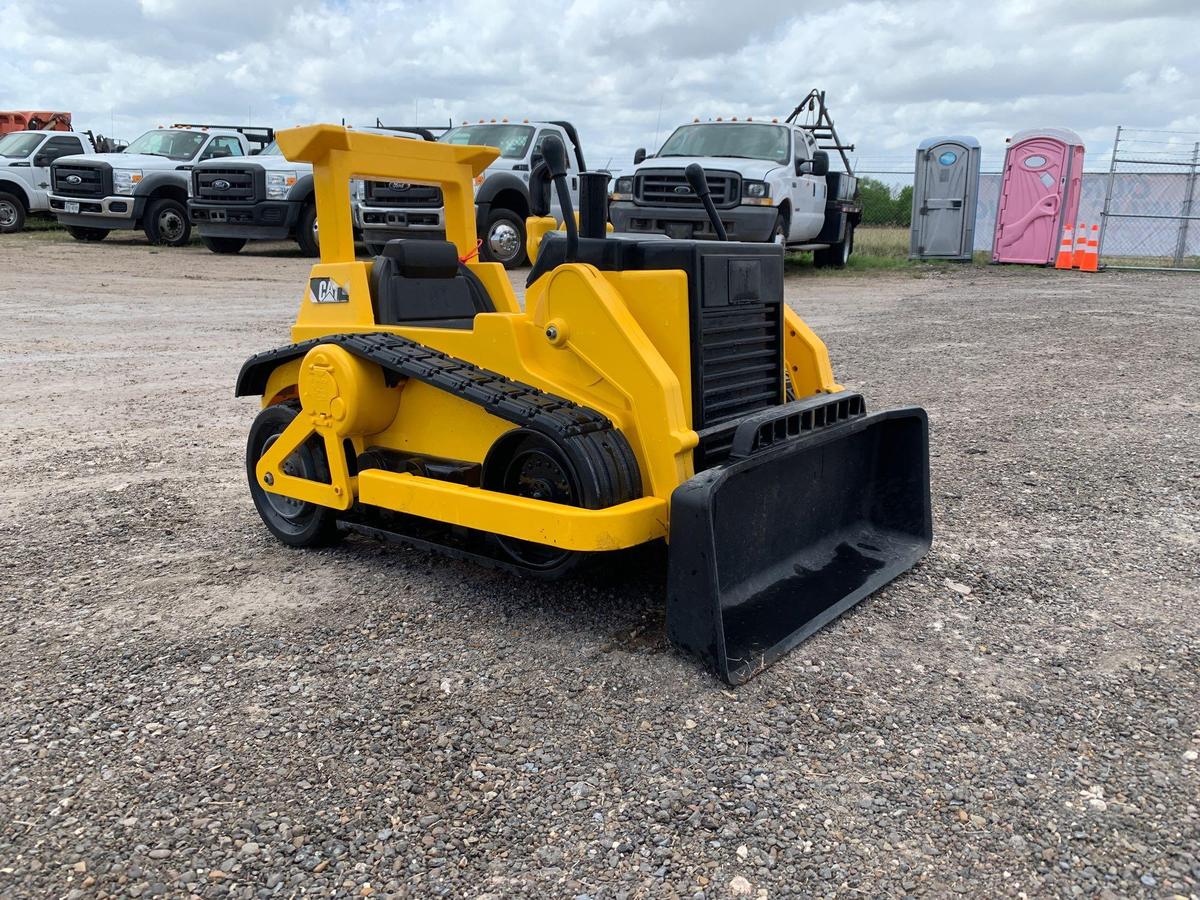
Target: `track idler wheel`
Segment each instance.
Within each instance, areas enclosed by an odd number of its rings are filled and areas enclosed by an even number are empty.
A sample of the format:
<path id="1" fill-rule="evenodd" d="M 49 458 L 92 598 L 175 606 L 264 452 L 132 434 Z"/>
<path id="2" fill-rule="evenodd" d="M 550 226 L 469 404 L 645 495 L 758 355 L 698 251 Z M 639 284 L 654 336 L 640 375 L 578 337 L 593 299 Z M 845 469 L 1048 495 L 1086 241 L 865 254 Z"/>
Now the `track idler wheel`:
<path id="1" fill-rule="evenodd" d="M 558 438 L 530 428 L 518 428 L 503 434 L 490 449 L 483 465 L 482 486 L 486 489 L 543 501 L 590 509 L 600 509 L 641 497 L 641 482 L 635 459 L 624 436 L 614 431 Z M 565 550 L 548 545 L 493 534 L 490 539 L 505 558 L 532 575 L 548 579 L 562 577 L 590 555 L 586 552 Z"/>

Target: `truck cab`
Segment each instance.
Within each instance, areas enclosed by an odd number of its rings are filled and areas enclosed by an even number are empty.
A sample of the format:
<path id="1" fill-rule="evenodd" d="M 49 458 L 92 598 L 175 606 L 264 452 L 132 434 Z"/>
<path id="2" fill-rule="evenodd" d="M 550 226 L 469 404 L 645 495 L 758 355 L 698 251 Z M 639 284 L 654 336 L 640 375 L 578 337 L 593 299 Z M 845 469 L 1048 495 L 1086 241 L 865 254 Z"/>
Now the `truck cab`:
<path id="1" fill-rule="evenodd" d="M 269 128 L 181 124 L 146 132 L 120 153 L 62 157 L 53 164 L 49 201 L 51 210 L 77 241 L 100 241 L 113 230 L 142 230 L 151 243 L 180 247 L 189 241 L 191 228 L 186 205 L 190 172 L 196 164 L 209 160 L 247 157 L 270 143 L 274 132 Z"/>
<path id="2" fill-rule="evenodd" d="M 481 259 L 514 268 L 527 262 L 525 220 L 530 214 L 529 182 L 532 169 L 542 161 L 542 147 L 550 134 L 560 139 L 567 149 L 568 179 L 574 202 L 578 201 L 579 173 L 587 170 L 576 130 L 569 122 L 481 121 L 449 129 L 436 138 L 440 143 L 496 147 L 501 154 L 475 181 L 476 222 Z M 401 182 L 366 181 L 357 203 L 356 220 L 361 227 L 368 250 L 375 255 L 392 238 L 416 238 L 445 239 L 445 222 L 441 190 L 435 186 Z"/>
<path id="3" fill-rule="evenodd" d="M 828 149 L 846 149 L 833 133 L 834 144 L 822 144 L 832 125 L 797 123 L 792 115 L 788 120 L 736 118 L 686 124 L 676 128 L 653 157 L 638 150 L 633 173 L 617 179 L 611 196 L 610 217 L 616 232 L 665 235 L 680 239 L 718 239 L 699 196 L 690 187 L 684 173 L 689 164 L 697 163 L 706 171 L 709 193 L 730 241 L 774 242 L 793 250 L 814 250 L 816 265 L 844 266 L 852 250 L 853 232 L 861 216 L 856 180 L 843 153 L 846 172 L 831 172 Z"/>
<path id="4" fill-rule="evenodd" d="M 53 130 L 13 131 L 0 136 L 0 233 L 14 233 L 22 230 L 29 214 L 48 213 L 51 166 L 57 159 L 67 156 L 94 156 L 95 152 L 90 137 L 82 133 Z"/>

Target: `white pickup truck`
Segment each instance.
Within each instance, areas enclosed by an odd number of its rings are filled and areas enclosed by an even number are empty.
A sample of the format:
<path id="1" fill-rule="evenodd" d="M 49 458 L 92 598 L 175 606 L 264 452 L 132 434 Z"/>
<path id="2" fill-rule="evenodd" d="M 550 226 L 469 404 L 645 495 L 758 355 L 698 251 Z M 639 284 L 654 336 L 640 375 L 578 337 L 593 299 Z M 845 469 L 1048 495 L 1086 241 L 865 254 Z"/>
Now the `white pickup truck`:
<path id="1" fill-rule="evenodd" d="M 90 137 L 85 133 L 41 130 L 11 132 L 0 137 L 0 233 L 14 233 L 22 230 L 28 215 L 50 212 L 48 189 L 50 185 L 51 163 L 64 156 L 95 156 L 95 151 Z"/>
<path id="2" fill-rule="evenodd" d="M 181 124 L 149 131 L 131 143 L 123 152 L 64 157 L 51 165 L 50 209 L 75 239 L 83 241 L 101 241 L 113 230 L 143 230 L 150 243 L 181 246 L 190 240 L 190 223 L 187 210 L 189 172 L 196 163 L 211 159 L 226 159 L 251 155 L 274 140 L 272 129 Z"/>
<path id="3" fill-rule="evenodd" d="M 569 122 L 482 121 L 453 128 L 437 137 L 438 142 L 490 146 L 500 149 L 500 155 L 475 183 L 476 224 L 482 259 L 514 268 L 527 262 L 525 220 L 530 214 L 529 180 L 533 168 L 542 160 L 542 144 L 551 134 L 559 138 L 567 150 L 568 180 L 574 202 L 578 203 L 579 174 L 586 169 L 576 130 Z M 391 238 L 444 237 L 443 201 L 439 187 L 398 182 L 365 182 L 356 203 L 356 221 L 360 226 L 369 252 L 376 255 Z M 557 198 L 552 198 L 553 209 L 557 209 Z"/>
<path id="4" fill-rule="evenodd" d="M 704 168 L 711 197 L 730 241 L 777 242 L 792 250 L 814 251 L 815 265 L 843 267 L 852 252 L 854 230 L 861 218 L 857 181 L 843 152 L 844 172 L 830 171 L 828 149 L 854 149 L 840 143 L 825 110 L 823 94 L 814 90 L 788 119 L 732 119 L 686 124 L 676 129 L 652 158 L 638 150 L 633 173 L 617 178 L 611 195 L 610 218 L 616 232 L 659 233 L 682 239 L 713 239 L 717 237 L 700 198 L 693 192 L 684 174 L 688 164 L 697 163 Z M 818 102 L 821 111 L 812 125 L 795 122 L 802 109 L 815 109 Z M 832 138 L 833 144 L 819 143 Z"/>

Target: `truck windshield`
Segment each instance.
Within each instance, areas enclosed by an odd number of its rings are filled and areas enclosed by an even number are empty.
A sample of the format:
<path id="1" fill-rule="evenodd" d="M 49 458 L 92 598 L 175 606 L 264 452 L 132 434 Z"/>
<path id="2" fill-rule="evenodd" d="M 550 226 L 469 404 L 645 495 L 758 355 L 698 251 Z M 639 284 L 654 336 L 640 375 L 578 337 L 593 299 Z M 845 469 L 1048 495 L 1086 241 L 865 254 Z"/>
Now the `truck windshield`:
<path id="1" fill-rule="evenodd" d="M 45 136 L 37 133 L 19 132 L 13 132 L 0 138 L 0 157 L 15 159 L 21 159 L 29 155 L 40 143 Z"/>
<path id="2" fill-rule="evenodd" d="M 454 128 L 438 138 L 439 142 L 462 145 L 490 146 L 499 149 L 503 158 L 518 159 L 525 157 L 535 128 L 525 125 L 495 124 L 481 124 Z"/>
<path id="3" fill-rule="evenodd" d="M 723 124 L 693 124 L 680 127 L 666 140 L 657 156 L 710 157 L 724 157 L 762 159 L 784 164 L 788 162 L 790 157 L 788 130 L 784 126 L 764 124 Z"/>
<path id="4" fill-rule="evenodd" d="M 160 129 L 145 133 L 128 146 L 123 152 L 129 154 L 144 154 L 161 156 L 177 160 L 189 160 L 195 156 L 208 137 L 205 132 L 183 131 Z"/>
<path id="5" fill-rule="evenodd" d="M 273 141 L 260 151 L 258 155 L 261 156 L 281 156 L 283 155 L 279 147 L 277 142 L 273 140 Z"/>

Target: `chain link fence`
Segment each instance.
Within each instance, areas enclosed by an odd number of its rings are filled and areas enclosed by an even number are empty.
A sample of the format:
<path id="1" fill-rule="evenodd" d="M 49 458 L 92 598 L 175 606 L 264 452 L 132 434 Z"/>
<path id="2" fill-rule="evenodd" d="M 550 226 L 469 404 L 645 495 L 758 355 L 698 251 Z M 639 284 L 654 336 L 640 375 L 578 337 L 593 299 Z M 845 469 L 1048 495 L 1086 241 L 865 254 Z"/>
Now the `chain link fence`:
<path id="1" fill-rule="evenodd" d="M 1200 162 L 1200 133 L 1127 129 L 1119 126 L 1116 133 L 1102 211 L 1100 246 L 1101 265 L 1114 268 L 1200 269 L 1200 204 L 1197 197 L 1198 166 Z"/>

